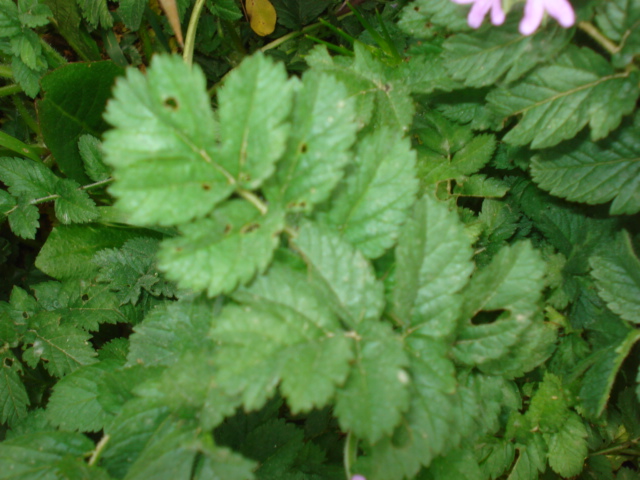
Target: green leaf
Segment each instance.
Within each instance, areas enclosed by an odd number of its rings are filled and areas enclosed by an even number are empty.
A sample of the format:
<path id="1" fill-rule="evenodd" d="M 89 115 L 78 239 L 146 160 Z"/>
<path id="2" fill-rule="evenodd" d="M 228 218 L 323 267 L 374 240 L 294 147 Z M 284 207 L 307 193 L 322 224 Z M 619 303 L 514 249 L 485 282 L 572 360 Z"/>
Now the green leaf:
<path id="1" fill-rule="evenodd" d="M 39 119 L 43 137 L 46 144 L 55 158 L 60 170 L 70 178 L 82 184 L 88 183 L 83 164 L 78 148 L 78 140 L 81 135 L 88 133 L 98 138 L 107 127 L 102 115 L 106 103 L 111 96 L 111 90 L 116 77 L 122 75 L 123 70 L 111 61 L 90 63 L 70 63 L 46 75 L 42 80 L 44 98 L 37 103 Z M 74 95 L 68 95 L 71 90 Z"/>
<path id="2" fill-rule="evenodd" d="M 10 41 L 13 54 L 17 57 L 31 70 L 41 70 L 42 68 L 46 64 L 42 58 L 42 47 L 38 35 L 32 30 L 25 29 L 18 35 L 11 37 Z"/>
<path id="3" fill-rule="evenodd" d="M 519 79 L 538 64 L 554 57 L 566 44 L 571 37 L 566 30 L 555 24 L 552 28 L 539 29 L 534 35 L 524 36 L 517 31 L 517 18 L 512 15 L 506 25 L 496 28 L 451 36 L 444 43 L 444 63 L 451 77 L 462 82 L 467 86 L 474 87 L 492 86 L 504 77 L 504 82 L 509 83 Z"/>
<path id="4" fill-rule="evenodd" d="M 87 437 L 79 433 L 59 432 L 39 432 L 15 437 L 0 443 L 0 479 L 23 480 L 32 480 L 36 479 L 53 480 L 60 478 L 57 473 L 59 462 L 68 456 L 82 456 L 88 453 L 93 449 L 94 445 Z"/>
<path id="5" fill-rule="evenodd" d="M 278 300 L 263 301 L 241 306 L 227 306 L 215 323 L 211 335 L 218 345 L 215 364 L 218 368 L 217 381 L 230 395 L 241 395 L 245 408 L 249 410 L 259 409 L 274 392 L 274 388 L 278 385 L 294 412 L 302 411 L 324 406 L 333 395 L 336 387 L 344 382 L 350 369 L 349 363 L 353 356 L 350 341 L 343 333 L 336 318 L 332 316 L 320 318 L 300 308 L 293 308 Z"/>
<path id="6" fill-rule="evenodd" d="M 481 447 L 476 451 L 476 456 L 479 460 L 479 466 L 485 478 L 497 479 L 513 464 L 515 457 L 515 448 L 513 443 L 503 438 L 490 437 L 483 441 Z"/>
<path id="7" fill-rule="evenodd" d="M 207 442 L 203 442 L 201 447 L 202 457 L 196 467 L 193 480 L 210 480 L 214 479 L 235 480 L 252 480 L 256 477 L 252 473 L 256 466 L 255 462 L 247 459 L 236 453 L 232 449 L 216 447 Z"/>
<path id="8" fill-rule="evenodd" d="M 302 226 L 294 242 L 311 271 L 311 283 L 317 288 L 319 293 L 341 319 L 353 328 L 362 321 L 378 319 L 384 306 L 383 285 L 376 280 L 372 267 L 362 254 L 336 234 L 327 229 L 308 222 Z"/>
<path id="9" fill-rule="evenodd" d="M 112 417 L 109 413 L 105 411 L 98 400 L 98 387 L 107 372 L 118 367 L 120 363 L 116 361 L 103 361 L 98 363 L 82 367 L 60 379 L 55 385 L 47 406 L 46 414 L 51 424 L 65 431 L 96 432 L 102 430 Z"/>
<path id="10" fill-rule="evenodd" d="M 603 141 L 595 143 L 587 139 L 576 141 L 533 157 L 531 165 L 532 177 L 539 186 L 552 194 L 569 200 L 591 204 L 600 204 L 613 200 L 610 209 L 610 214 L 615 215 L 626 214 L 631 215 L 640 211 L 640 149 L 640 144 L 637 139 L 640 134 L 640 117 L 636 116 L 635 122 L 631 125 L 627 125 Z"/>
<path id="11" fill-rule="evenodd" d="M 344 85 L 329 75 L 310 72 L 303 76 L 302 88 L 297 90 L 292 114 L 291 129 L 285 152 L 273 177 L 264 185 L 268 200 L 279 202 L 289 209 L 309 210 L 312 206 L 325 200 L 341 178 L 343 168 L 350 158 L 349 149 L 355 140 L 357 126 L 355 121 L 354 100 L 350 98 Z"/>
<path id="12" fill-rule="evenodd" d="M 412 150 L 408 141 L 400 138 L 394 131 L 384 128 L 364 138 L 359 143 L 353 169 L 347 177 L 345 187 L 334 196 L 330 209 L 326 217 L 326 222 L 338 230 L 345 238 L 368 258 L 375 258 L 380 256 L 394 244 L 402 224 L 406 218 L 408 209 L 414 202 L 418 184 L 415 175 L 415 154 Z"/>
<path id="13" fill-rule="evenodd" d="M 207 335 L 213 318 L 213 313 L 210 305 L 205 302 L 194 303 L 183 301 L 185 302 L 171 302 L 155 308 L 145 318 L 143 322 L 134 328 L 134 333 L 130 338 L 130 344 L 127 367 L 142 363 L 147 366 L 170 365 L 178 361 L 181 355 L 193 348 L 208 345 Z"/>
<path id="14" fill-rule="evenodd" d="M 257 54 L 244 61 L 238 68 L 233 70 L 218 94 L 220 129 L 220 162 L 223 168 L 236 179 L 241 188 L 254 189 L 258 187 L 273 173 L 275 163 L 284 153 L 290 126 L 286 121 L 292 107 L 293 83 L 287 80 L 287 75 L 283 64 L 274 62 L 261 54 Z"/>
<path id="15" fill-rule="evenodd" d="M 279 234 L 284 227 L 284 212 L 276 210 L 262 215 L 252 204 L 244 200 L 231 200 L 219 208 L 208 218 L 184 226 L 180 229 L 183 235 L 163 242 L 158 257 L 160 269 L 165 272 L 168 278 L 177 282 L 179 287 L 197 291 L 206 290 L 210 297 L 233 291 L 240 284 L 244 284 L 268 266 L 279 240 Z"/>
<path id="16" fill-rule="evenodd" d="M 531 400 L 530 407 L 526 414 L 526 416 L 530 422 L 532 427 L 545 433 L 557 433 L 564 427 L 569 416 L 573 414 L 569 409 L 570 402 L 569 393 L 565 389 L 561 378 L 549 372 L 545 372 L 543 380 L 539 385 Z"/>
<path id="17" fill-rule="evenodd" d="M 206 80 L 200 68 L 187 66 L 181 58 L 159 55 L 154 57 L 146 76 L 134 69 L 128 70 L 126 79 L 119 80 L 114 91 L 114 98 L 107 107 L 105 118 L 116 128 L 105 133 L 103 147 L 106 162 L 115 168 L 114 173 L 117 180 L 109 191 L 118 198 L 117 207 L 128 214 L 131 223 L 173 225 L 204 216 L 233 191 L 235 180 L 221 165 L 216 142 L 216 126 L 206 90 Z"/>
<path id="18" fill-rule="evenodd" d="M 11 37 L 20 33 L 22 29 L 21 26 L 21 21 L 19 17 L 19 11 L 16 3 L 8 0 L 3 0 L 0 4 L 0 36 L 5 37 Z"/>
<path id="19" fill-rule="evenodd" d="M 310 23 L 318 17 L 328 6 L 326 2 L 322 0 L 273 0 L 273 4 L 276 10 L 278 17 L 278 23 L 292 30 L 299 30 L 304 26 Z"/>
<path id="20" fill-rule="evenodd" d="M 640 323 L 640 260 L 634 251 L 631 238 L 627 231 L 623 231 L 616 236 L 615 240 L 599 253 L 590 259 L 592 274 L 596 281 L 599 295 L 607 304 L 610 309 L 626 320 L 635 323 Z"/>
<path id="21" fill-rule="evenodd" d="M 107 5 L 107 0 L 78 0 L 78 4 L 82 12 L 84 18 L 86 19 L 93 29 L 97 29 L 98 27 L 105 28 L 110 28 L 113 24 L 113 18 L 112 18 Z"/>
<path id="22" fill-rule="evenodd" d="M 640 53 L 640 39 L 638 35 L 638 26 L 640 22 L 640 9 L 637 3 L 633 0 L 615 0 L 598 5 L 596 11 L 595 22 L 607 38 L 618 44 L 617 51 L 613 57 L 614 64 L 621 69 L 633 61 L 634 57 Z"/>
<path id="23" fill-rule="evenodd" d="M 238 7 L 237 3 L 233 0 L 215 0 L 212 2 L 208 2 L 208 6 L 211 12 L 218 16 L 224 20 L 233 21 L 237 20 L 242 17 L 242 13 Z"/>
<path id="24" fill-rule="evenodd" d="M 93 181 L 97 182 L 105 180 L 110 177 L 110 171 L 103 161 L 102 155 L 101 142 L 95 137 L 89 134 L 80 136 L 78 143 L 79 151 L 87 174 Z"/>
<path id="25" fill-rule="evenodd" d="M 20 237 L 27 239 L 34 239 L 39 225 L 39 218 L 40 214 L 38 209 L 35 205 L 27 204 L 18 204 L 16 208 L 11 211 L 8 215 L 9 224 L 13 233 Z"/>
<path id="26" fill-rule="evenodd" d="M 404 83 L 404 79 L 399 79 L 394 69 L 375 58 L 365 45 L 358 42 L 354 44 L 355 59 L 347 59 L 343 57 L 332 58 L 325 47 L 317 47 L 308 54 L 305 59 L 312 69 L 333 75 L 347 87 L 350 96 L 356 98 L 356 105 L 357 121 L 360 127 L 367 125 L 374 129 L 386 126 L 404 133 L 409 129 L 414 113 L 414 106 L 410 96 L 408 87 Z"/>
<path id="27" fill-rule="evenodd" d="M 546 465 L 546 456 L 547 452 L 545 443 L 540 435 L 532 435 L 526 445 L 517 445 L 518 457 L 507 479 L 508 480 L 537 480 L 541 472 L 544 472 Z"/>
<path id="28" fill-rule="evenodd" d="M 23 360 L 33 368 L 39 361 L 43 361 L 48 372 L 55 376 L 61 377 L 85 365 L 89 365 L 96 362 L 96 353 L 88 342 L 90 335 L 74 326 L 66 324 L 59 324 L 59 317 L 53 313 L 43 312 L 32 318 L 33 322 L 37 318 L 40 324 L 35 329 L 29 330 L 29 340 L 25 342 L 32 345 L 24 351 Z"/>
<path id="29" fill-rule="evenodd" d="M 133 31 L 137 31 L 140 27 L 147 1 L 145 0 L 120 0 L 118 10 L 123 22 L 127 28 Z"/>
<path id="30" fill-rule="evenodd" d="M 508 185 L 505 181 L 492 177 L 487 177 L 484 173 L 458 179 L 453 192 L 454 196 L 469 197 L 496 198 L 501 198 L 505 196 L 509 189 Z"/>
<path id="31" fill-rule="evenodd" d="M 553 64 L 538 68 L 523 80 L 510 87 L 502 87 L 490 93 L 487 98 L 493 110 L 504 117 L 522 116 L 517 126 L 503 138 L 507 142 L 516 145 L 525 145 L 531 142 L 531 148 L 544 148 L 553 146 L 564 140 L 572 138 L 589 123 L 591 130 L 591 139 L 595 141 L 602 138 L 619 126 L 623 116 L 632 112 L 635 101 L 640 94 L 638 74 L 629 72 L 616 73 L 603 57 L 586 48 L 572 47 L 559 56 Z"/>
<path id="32" fill-rule="evenodd" d="M 140 237 L 128 241 L 119 249 L 105 249 L 98 252 L 91 261 L 100 267 L 100 273 L 96 280 L 108 283 L 110 290 L 116 291 L 121 305 L 127 303 L 137 304 L 143 289 L 153 295 L 163 295 L 170 297 L 175 296 L 175 288 L 160 277 L 155 265 L 155 257 L 159 244 L 158 240 L 146 237 Z"/>
<path id="33" fill-rule="evenodd" d="M 56 29 L 74 50 L 78 53 L 79 57 L 86 61 L 96 61 L 101 59 L 100 52 L 96 43 L 84 28 L 80 27 L 82 20 L 78 5 L 76 0 L 39 0 L 50 8 L 56 21 Z"/>
<path id="34" fill-rule="evenodd" d="M 587 458 L 588 450 L 587 438 L 588 434 L 587 430 L 581 418 L 576 414 L 571 412 L 558 432 L 545 437 L 548 447 L 548 454 L 549 464 L 555 472 L 564 477 L 573 477 L 579 474 L 583 470 L 585 459 Z"/>
<path id="35" fill-rule="evenodd" d="M 358 437 L 374 443 L 382 437 L 391 433 L 401 419 L 401 414 L 409 407 L 409 376 L 405 369 L 408 365 L 408 359 L 402 348 L 399 336 L 395 335 L 387 324 L 374 322 L 362 322 L 354 336 L 357 343 L 354 364 L 345 385 L 337 390 L 334 412 L 343 430 L 352 432 Z"/>
<path id="36" fill-rule="evenodd" d="M 96 219 L 99 215 L 95 204 L 85 190 L 81 190 L 79 185 L 72 180 L 64 179 L 60 179 L 56 185 L 56 193 L 61 196 L 55 200 L 55 210 L 57 218 L 64 224 L 75 223 L 84 223 Z"/>
<path id="37" fill-rule="evenodd" d="M 0 222 L 4 221 L 8 213 L 11 212 L 16 205 L 16 199 L 12 196 L 5 190 L 0 190 Z"/>
<path id="38" fill-rule="evenodd" d="M 427 336 L 445 336 L 453 331 L 462 301 L 458 293 L 467 283 L 473 267 L 471 241 L 464 232 L 464 228 L 457 215 L 444 204 L 425 196 L 416 205 L 412 214 L 403 228 L 396 251 L 396 283 L 393 293 L 393 315 L 396 320 Z"/>
<path id="39" fill-rule="evenodd" d="M 27 416 L 27 407 L 30 403 L 25 387 L 20 377 L 19 372 L 21 368 L 17 359 L 10 354 L 4 353 L 2 359 L 0 366 L 0 422 L 12 425 Z"/>
<path id="40" fill-rule="evenodd" d="M 56 279 L 81 278 L 90 277 L 98 272 L 98 266 L 91 262 L 94 255 L 100 250 L 111 247 L 119 247 L 127 240 L 141 235 L 140 230 L 108 227 L 99 225 L 92 225 L 88 226 L 60 226 L 53 229 L 39 253 L 36 259 L 36 266 L 46 274 Z"/>
<path id="41" fill-rule="evenodd" d="M 470 449 L 466 448 L 452 451 L 444 457 L 437 458 L 429 467 L 425 476 L 425 480 L 447 480 L 455 478 L 457 480 L 484 480 L 484 476 L 482 471 L 475 458 L 474 453 Z"/>
<path id="42" fill-rule="evenodd" d="M 0 180 L 7 185 L 10 193 L 16 197 L 30 200 L 41 197 L 46 197 L 54 194 L 59 180 L 44 164 L 26 159 L 4 157 L 0 159 Z"/>
<path id="43" fill-rule="evenodd" d="M 403 10 L 399 25 L 406 33 L 414 37 L 427 39 L 432 37 L 445 27 L 452 31 L 467 31 L 471 30 L 467 23 L 466 14 L 467 8 L 447 0 L 417 0 L 410 4 Z"/>
<path id="44" fill-rule="evenodd" d="M 89 466 L 85 459 L 76 457 L 66 456 L 63 459 L 56 463 L 56 479 L 73 480 L 83 480 L 87 479 L 96 480 L 112 480 L 105 470 L 95 466 Z"/>
<path id="45" fill-rule="evenodd" d="M 32 98 L 36 97 L 40 90 L 40 77 L 45 73 L 46 69 L 44 68 L 36 70 L 31 69 L 17 56 L 13 56 L 11 63 L 11 67 L 14 79 L 27 95 Z"/>

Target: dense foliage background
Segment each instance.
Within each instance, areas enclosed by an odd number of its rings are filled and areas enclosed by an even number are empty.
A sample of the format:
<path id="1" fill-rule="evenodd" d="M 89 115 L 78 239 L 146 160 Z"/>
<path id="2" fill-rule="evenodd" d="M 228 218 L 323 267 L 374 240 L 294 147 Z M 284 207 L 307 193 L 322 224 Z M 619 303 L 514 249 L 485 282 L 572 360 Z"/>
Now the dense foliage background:
<path id="1" fill-rule="evenodd" d="M 640 87 L 640 0 L 575 0 L 576 25 L 566 30 L 548 18 L 532 36 L 517 31 L 524 3 L 510 0 L 505 25 L 470 29 L 466 19 L 469 7 L 446 0 L 358 1 L 357 10 L 331 0 L 272 0 L 278 23 L 264 1 L 251 0 L 248 13 L 237 0 L 178 0 L 176 12 L 149 0 L 0 0 L 0 107 L 2 111 L 0 174 L 0 270 L 0 479 L 225 479 L 345 479 L 357 474 L 371 480 L 640 479 L 639 331 L 640 307 L 640 117 L 636 108 Z"/>

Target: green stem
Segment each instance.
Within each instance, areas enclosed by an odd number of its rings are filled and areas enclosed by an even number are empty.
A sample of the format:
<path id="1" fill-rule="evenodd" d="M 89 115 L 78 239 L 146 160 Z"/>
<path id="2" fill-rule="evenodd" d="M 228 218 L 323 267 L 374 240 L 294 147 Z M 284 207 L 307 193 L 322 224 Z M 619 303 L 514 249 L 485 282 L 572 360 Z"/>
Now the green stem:
<path id="1" fill-rule="evenodd" d="M 195 45 L 196 32 L 199 20 L 205 0 L 196 0 L 190 19 L 185 40 L 183 56 L 184 61 L 190 66 L 193 62 L 193 56 Z"/>
<path id="2" fill-rule="evenodd" d="M 68 63 L 66 59 L 50 45 L 40 36 L 40 42 L 42 46 L 43 50 L 44 50 L 54 59 L 55 63 L 51 67 L 55 68 Z"/>
<path id="3" fill-rule="evenodd" d="M 8 65 L 0 65 L 0 77 L 11 78 L 13 77 L 13 74 L 12 67 Z"/>
<path id="4" fill-rule="evenodd" d="M 350 479 L 352 475 L 351 469 L 357 458 L 357 439 L 353 435 L 349 430 L 345 443 L 343 457 L 344 467 L 347 479 Z"/>
<path id="5" fill-rule="evenodd" d="M 91 189 L 96 188 L 109 183 L 113 181 L 114 180 L 111 176 L 110 178 L 86 185 L 80 187 L 81 190 L 87 190 Z"/>
<path id="6" fill-rule="evenodd" d="M 27 126 L 35 133 L 39 136 L 41 131 L 37 122 L 27 109 L 19 95 L 14 95 L 13 100 L 17 110 Z"/>
<path id="7" fill-rule="evenodd" d="M 600 450 L 592 452 L 589 456 L 605 455 L 609 455 L 615 453 L 622 452 L 628 448 L 637 444 L 639 440 L 640 442 L 640 438 L 637 438 L 630 441 L 617 445 Z"/>
<path id="8" fill-rule="evenodd" d="M 11 95 L 21 92 L 22 90 L 20 86 L 16 84 L 12 84 L 1 87 L 0 88 L 0 97 Z"/>
<path id="9" fill-rule="evenodd" d="M 91 466 L 95 465 L 98 461 L 100 457 L 102 452 L 108 443 L 110 439 L 110 435 L 104 435 L 97 444 L 88 462 L 88 465 Z"/>
<path id="10" fill-rule="evenodd" d="M 578 27 L 592 38 L 599 44 L 608 52 L 613 55 L 619 52 L 620 47 L 615 44 L 600 32 L 592 23 L 583 21 L 584 22 L 579 22 Z"/>

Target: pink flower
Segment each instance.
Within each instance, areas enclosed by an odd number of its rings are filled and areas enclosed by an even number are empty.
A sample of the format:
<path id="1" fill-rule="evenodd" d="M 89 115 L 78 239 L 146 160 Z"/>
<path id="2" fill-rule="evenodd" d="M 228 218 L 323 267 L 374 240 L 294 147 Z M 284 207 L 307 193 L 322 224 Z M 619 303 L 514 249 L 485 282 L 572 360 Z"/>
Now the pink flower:
<path id="1" fill-rule="evenodd" d="M 488 12 L 491 11 L 491 22 L 495 25 L 501 25 L 505 20 L 505 14 L 502 8 L 502 0 L 451 0 L 455 3 L 462 4 L 474 3 L 468 15 L 468 25 L 475 29 L 479 28 Z"/>
<path id="2" fill-rule="evenodd" d="M 568 0 L 527 0 L 524 10 L 524 16 L 520 23 L 519 30 L 524 35 L 530 35 L 536 31 L 541 24 L 545 11 L 563 27 L 568 28 L 574 25 L 575 21 L 575 14 L 571 5 Z"/>
<path id="3" fill-rule="evenodd" d="M 351 477 L 351 480 L 366 480 L 366 478 L 364 476 L 356 474 Z"/>

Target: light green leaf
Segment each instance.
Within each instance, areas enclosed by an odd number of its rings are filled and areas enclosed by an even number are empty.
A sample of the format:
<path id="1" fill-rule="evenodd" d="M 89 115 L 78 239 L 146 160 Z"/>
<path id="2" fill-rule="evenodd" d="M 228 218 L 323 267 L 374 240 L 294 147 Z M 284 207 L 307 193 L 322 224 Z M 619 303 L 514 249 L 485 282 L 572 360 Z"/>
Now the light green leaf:
<path id="1" fill-rule="evenodd" d="M 337 390 L 334 412 L 343 430 L 352 432 L 358 437 L 374 443 L 382 437 L 391 433 L 401 420 L 401 414 L 409 407 L 409 393 L 408 386 L 410 379 L 406 370 L 408 359 L 403 349 L 399 336 L 395 335 L 387 323 L 363 322 L 353 336 L 357 342 L 355 361 L 345 385 Z"/>
<path id="2" fill-rule="evenodd" d="M 0 369 L 0 422 L 12 425 L 27 416 L 27 407 L 30 403 L 26 390 L 19 374 L 20 366 L 17 359 L 10 354 L 4 353 L 1 358 Z"/>
<path id="3" fill-rule="evenodd" d="M 517 80 L 538 64 L 554 57 L 566 44 L 570 38 L 567 30 L 555 24 L 552 28 L 539 29 L 534 35 L 524 36 L 517 31 L 518 17 L 510 16 L 507 24 L 497 28 L 450 36 L 444 43 L 444 63 L 450 76 L 470 87 L 481 87 L 495 84 L 504 76 L 504 82 L 509 83 Z"/>
<path id="4" fill-rule="evenodd" d="M 607 304 L 610 309 L 626 320 L 635 323 L 640 323 L 640 260 L 634 251 L 631 238 L 628 232 L 624 231 L 616 236 L 615 240 L 608 245 L 606 249 L 602 249 L 598 254 L 590 259 L 590 264 L 592 268 L 592 275 L 596 280 L 599 295 Z"/>
<path id="5" fill-rule="evenodd" d="M 42 47 L 38 35 L 33 31 L 28 29 L 24 29 L 19 35 L 13 36 L 10 40 L 12 50 L 14 55 L 19 58 L 25 65 L 27 67 L 32 70 L 41 70 L 46 64 L 41 57 L 42 51 Z"/>
<path id="6" fill-rule="evenodd" d="M 107 372 L 118 367 L 120 362 L 107 360 L 95 364 L 82 367 L 60 379 L 55 385 L 47 406 L 46 415 L 51 424 L 65 431 L 96 432 L 103 429 L 112 416 L 105 411 L 98 400 L 98 387 Z"/>
<path id="7" fill-rule="evenodd" d="M 231 72 L 218 94 L 221 144 L 219 161 L 224 169 L 236 179 L 241 188 L 254 189 L 258 187 L 273 173 L 275 163 L 285 151 L 290 125 L 287 121 L 292 105 L 293 89 L 294 83 L 287 80 L 286 71 L 282 63 L 276 63 L 261 54 L 256 54 L 246 60 L 237 68 Z"/>
<path id="8" fill-rule="evenodd" d="M 349 97 L 345 86 L 331 76 L 310 71 L 303 76 L 302 86 L 296 93 L 292 115 L 291 130 L 285 152 L 274 176 L 265 186 L 267 198 L 271 201 L 276 201 L 290 209 L 309 210 L 312 206 L 325 200 L 342 176 L 342 169 L 350 159 L 349 149 L 355 140 L 357 126 L 355 121 L 354 100 Z"/>
<path id="9" fill-rule="evenodd" d="M 350 361 L 353 356 L 350 340 L 346 337 L 335 317 L 319 319 L 302 310 L 289 307 L 280 302 L 263 300 L 252 305 L 227 306 L 213 327 L 211 335 L 219 346 L 216 351 L 217 383 L 231 395 L 240 395 L 247 410 L 259 409 L 273 393 L 277 384 L 294 412 L 309 410 L 314 407 L 322 407 L 333 396 L 336 387 L 344 382 L 350 369 Z"/>
<path id="10" fill-rule="evenodd" d="M 342 57 L 332 58 L 324 46 L 318 46 L 307 55 L 305 59 L 313 70 L 325 72 L 334 76 L 347 87 L 349 96 L 356 98 L 356 106 L 357 122 L 360 129 L 367 124 L 374 129 L 386 126 L 401 132 L 406 132 L 411 124 L 414 112 L 414 105 L 408 88 L 404 83 L 404 79 L 398 79 L 394 68 L 386 65 L 374 57 L 365 45 L 355 41 L 354 46 L 355 57 L 351 59 Z"/>
<path id="11" fill-rule="evenodd" d="M 142 363 L 147 366 L 170 365 L 178 361 L 181 355 L 193 348 L 209 345 L 207 336 L 213 317 L 212 307 L 206 302 L 184 302 L 171 302 L 157 307 L 146 316 L 143 322 L 134 328 L 134 333 L 130 338 L 130 344 L 127 367 Z"/>
<path id="12" fill-rule="evenodd" d="M 549 435 L 545 435 L 545 439 L 548 445 L 548 454 L 549 464 L 554 471 L 563 477 L 573 477 L 579 474 L 583 469 L 585 460 L 588 453 L 588 447 L 587 440 L 588 432 L 581 418 L 576 414 L 571 412 L 558 432 Z"/>
<path id="13" fill-rule="evenodd" d="M 617 73 L 604 58 L 587 48 L 571 47 L 555 60 L 554 64 L 538 68 L 527 77 L 511 87 L 502 87 L 490 93 L 487 98 L 493 110 L 504 117 L 521 116 L 519 123 L 504 137 L 504 141 L 516 145 L 525 145 L 531 142 L 531 148 L 544 148 L 553 146 L 564 140 L 572 138 L 589 123 L 591 130 L 591 139 L 595 141 L 602 138 L 619 126 L 623 116 L 632 112 L 640 91 L 637 71 Z"/>
<path id="14" fill-rule="evenodd" d="M 400 138 L 394 131 L 384 128 L 364 138 L 359 143 L 353 169 L 347 177 L 345 187 L 334 196 L 325 221 L 331 225 L 368 258 L 377 258 L 393 245 L 399 233 L 400 228 L 407 215 L 407 210 L 414 202 L 418 184 L 415 174 L 415 152 L 411 150 L 408 140 Z"/>
<path id="15" fill-rule="evenodd" d="M 11 37 L 21 32 L 21 21 L 20 21 L 18 8 L 16 2 L 4 0 L 0 4 L 0 36 L 5 37 Z"/>
<path id="16" fill-rule="evenodd" d="M 445 27 L 452 31 L 467 31 L 471 30 L 467 23 L 466 15 L 468 8 L 464 6 L 455 4 L 449 0 L 417 0 L 410 4 L 403 10 L 399 25 L 406 33 L 414 37 L 427 39 L 432 37 Z"/>
<path id="17" fill-rule="evenodd" d="M 94 447 L 93 442 L 83 435 L 78 433 L 60 432 L 39 432 L 18 436 L 0 443 L 0 479 L 15 480 L 56 480 L 60 478 L 57 474 L 58 462 L 67 456 L 82 456 L 88 454 Z"/>
<path id="18" fill-rule="evenodd" d="M 505 196 L 509 189 L 508 184 L 502 180 L 494 177 L 487 177 L 484 173 L 458 179 L 453 192 L 454 196 L 469 197 L 494 198 L 501 198 Z"/>
<path id="19" fill-rule="evenodd" d="M 98 272 L 98 266 L 91 262 L 95 253 L 102 249 L 112 247 L 119 247 L 127 240 L 141 235 L 139 230 L 128 228 L 115 228 L 96 225 L 88 226 L 60 226 L 53 229 L 39 253 L 36 259 L 36 266 L 47 275 L 57 279 L 80 278 L 89 278 Z"/>
<path id="20" fill-rule="evenodd" d="M 46 5 L 39 2 L 39 0 L 18 0 L 18 4 L 19 18 L 22 25 L 32 28 L 40 27 L 49 23 L 49 18 L 54 16 L 51 11 Z"/>
<path id="21" fill-rule="evenodd" d="M 546 445 L 541 435 L 532 435 L 527 444 L 517 446 L 518 457 L 507 479 L 508 480 L 538 480 L 540 473 L 546 469 L 546 456 L 547 452 Z"/>
<path id="22" fill-rule="evenodd" d="M 38 319 L 44 319 L 35 329 L 29 330 L 29 340 L 25 343 L 32 344 L 24 353 L 23 360 L 33 368 L 39 361 L 43 361 L 47 371 L 54 376 L 61 377 L 83 366 L 92 364 L 96 362 L 96 353 L 88 341 L 91 336 L 87 333 L 69 324 L 59 324 L 59 317 L 54 313 L 44 312 L 37 315 Z M 30 320 L 35 321 L 36 316 Z"/>
<path id="23" fill-rule="evenodd" d="M 25 199 L 32 199 L 52 195 L 56 193 L 58 178 L 43 164 L 28 159 L 4 157 L 0 159 L 0 180 L 7 185 L 10 193 L 17 197 Z"/>
<path id="24" fill-rule="evenodd" d="M 640 135 L 640 116 L 636 116 L 635 122 L 626 126 L 601 142 L 595 143 L 586 139 L 548 151 L 534 157 L 531 164 L 532 177 L 539 186 L 552 194 L 569 200 L 591 204 L 599 204 L 613 200 L 610 209 L 612 215 L 626 214 L 631 215 L 640 211 L 640 143 L 638 139 Z"/>
<path id="25" fill-rule="evenodd" d="M 545 433 L 556 433 L 563 429 L 569 415 L 573 413 L 569 409 L 570 403 L 569 392 L 566 391 L 561 378 L 547 371 L 544 375 L 543 381 L 539 385 L 535 393 L 532 397 L 529 409 L 526 414 L 526 416 L 530 422 L 532 427 Z"/>
<path id="26" fill-rule="evenodd" d="M 473 452 L 466 447 L 465 449 L 454 450 L 445 456 L 435 459 L 429 467 L 425 476 L 425 480 L 450 480 L 455 478 L 457 480 L 484 480 L 485 478 Z"/>
<path id="27" fill-rule="evenodd" d="M 45 73 L 46 69 L 38 70 L 31 70 L 18 56 L 13 56 L 11 63 L 12 72 L 15 80 L 18 84 L 29 97 L 35 98 L 40 90 L 40 85 L 39 81 L 41 76 Z"/>
<path id="28" fill-rule="evenodd" d="M 84 164 L 87 175 L 96 182 L 105 180 L 110 177 L 110 172 L 107 166 L 104 164 L 100 140 L 92 135 L 86 134 L 80 137 L 78 141 L 78 148 Z"/>
<path id="29" fill-rule="evenodd" d="M 103 147 L 106 163 L 113 166 L 116 181 L 109 190 L 119 199 L 115 205 L 129 215 L 131 223 L 174 225 L 207 215 L 217 203 L 230 195 L 234 188 L 235 180 L 219 163 L 218 148 L 216 144 L 216 126 L 206 90 L 206 79 L 198 66 L 188 67 L 180 57 L 154 56 L 146 77 L 139 70 L 129 69 L 126 79 L 118 80 L 105 114 L 106 120 L 117 128 L 105 133 Z"/>
<path id="30" fill-rule="evenodd" d="M 195 480 L 252 480 L 255 478 L 252 472 L 256 467 L 256 463 L 236 453 L 232 449 L 217 447 L 204 440 L 201 448 L 202 456 L 196 467 L 193 478 Z"/>
<path id="31" fill-rule="evenodd" d="M 476 457 L 478 460 L 480 468 L 485 478 L 495 479 L 500 478 L 507 469 L 512 465 L 515 458 L 515 448 L 513 443 L 507 439 L 496 437 L 490 437 L 485 439 L 476 451 Z"/>
<path id="32" fill-rule="evenodd" d="M 39 218 L 40 214 L 38 209 L 35 205 L 22 203 L 20 204 L 8 214 L 8 219 L 11 229 L 15 235 L 27 239 L 34 239 L 39 225 Z"/>
<path id="33" fill-rule="evenodd" d="M 417 203 L 411 216 L 404 227 L 396 251 L 396 283 L 393 293 L 393 317 L 403 324 L 419 331 L 424 335 L 439 337 L 447 335 L 454 330 L 462 301 L 458 293 L 467 283 L 473 269 L 471 241 L 464 232 L 464 228 L 455 212 L 451 212 L 445 204 L 426 196 Z"/>
<path id="34" fill-rule="evenodd" d="M 274 210 L 263 215 L 249 202 L 242 200 L 231 200 L 219 208 L 208 218 L 181 227 L 182 236 L 167 240 L 162 243 L 158 258 L 159 268 L 164 271 L 169 279 L 177 282 L 179 287 L 199 291 L 205 289 L 210 297 L 233 291 L 240 284 L 244 284 L 268 266 L 279 240 L 279 234 L 284 227 L 284 215 L 282 211 Z"/>
<path id="35" fill-rule="evenodd" d="M 55 210 L 57 218 L 64 224 L 88 222 L 95 219 L 99 216 L 96 206 L 85 190 L 81 190 L 75 181 L 67 179 L 59 179 L 56 185 L 56 194 L 61 196 L 55 200 Z"/>
<path id="36" fill-rule="evenodd" d="M 336 313 L 340 317 L 352 327 L 364 321 L 378 319 L 384 306 L 383 285 L 376 280 L 372 267 L 362 254 L 335 233 L 327 229 L 308 222 L 302 226 L 295 240 L 295 246 L 301 253 L 311 272 L 311 282 L 317 288 L 319 293 Z"/>

